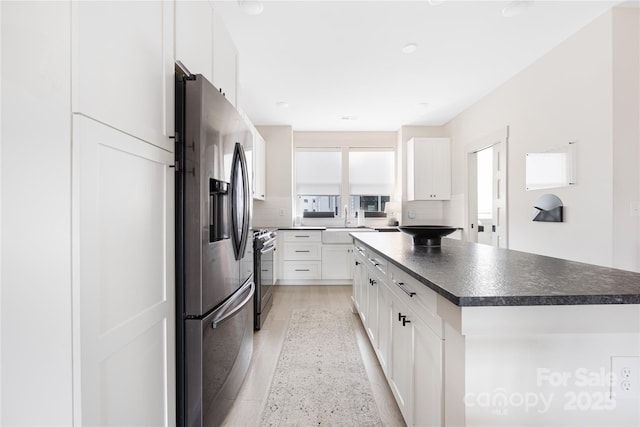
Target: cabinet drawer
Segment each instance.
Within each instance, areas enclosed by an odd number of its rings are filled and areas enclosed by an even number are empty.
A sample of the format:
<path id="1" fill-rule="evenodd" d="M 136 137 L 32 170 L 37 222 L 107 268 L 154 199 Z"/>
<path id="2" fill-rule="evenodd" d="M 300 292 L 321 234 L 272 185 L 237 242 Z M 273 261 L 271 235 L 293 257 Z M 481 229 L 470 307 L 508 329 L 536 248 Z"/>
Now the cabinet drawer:
<path id="1" fill-rule="evenodd" d="M 321 245 L 312 243 L 311 244 L 295 243 L 285 243 L 284 248 L 284 260 L 321 260 Z"/>
<path id="2" fill-rule="evenodd" d="M 394 265 L 390 265 L 390 280 L 387 281 L 391 290 L 403 300 L 407 305 L 411 309 L 435 331 L 442 338 L 442 320 L 437 314 L 437 296 L 435 292 L 406 273 Z"/>
<path id="3" fill-rule="evenodd" d="M 283 231 L 284 242 L 316 242 L 320 243 L 322 240 L 322 232 L 318 230 L 298 230 L 293 231 Z"/>
<path id="4" fill-rule="evenodd" d="M 284 280 L 295 279 L 321 279 L 321 261 L 284 261 Z"/>

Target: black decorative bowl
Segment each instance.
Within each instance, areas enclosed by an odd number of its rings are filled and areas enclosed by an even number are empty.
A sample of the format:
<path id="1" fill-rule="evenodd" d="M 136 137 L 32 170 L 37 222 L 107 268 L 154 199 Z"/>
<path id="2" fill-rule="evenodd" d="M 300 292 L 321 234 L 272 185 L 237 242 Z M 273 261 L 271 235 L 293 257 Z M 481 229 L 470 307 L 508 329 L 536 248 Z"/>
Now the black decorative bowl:
<path id="1" fill-rule="evenodd" d="M 454 232 L 457 228 L 448 226 L 430 225 L 416 225 L 412 226 L 400 226 L 399 229 L 403 232 L 412 236 L 414 246 L 422 246 L 437 247 L 441 246 L 441 238 Z"/>

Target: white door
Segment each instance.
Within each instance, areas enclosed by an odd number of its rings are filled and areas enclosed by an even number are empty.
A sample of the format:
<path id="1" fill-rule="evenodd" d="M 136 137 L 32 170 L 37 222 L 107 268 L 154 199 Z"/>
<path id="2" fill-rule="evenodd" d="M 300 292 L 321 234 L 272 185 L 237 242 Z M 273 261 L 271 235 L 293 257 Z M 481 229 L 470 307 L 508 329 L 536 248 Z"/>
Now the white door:
<path id="1" fill-rule="evenodd" d="M 467 241 L 482 243 L 498 247 L 507 248 L 508 244 L 507 161 L 508 131 L 507 127 L 506 132 L 502 131 L 479 140 L 467 147 L 468 160 L 467 165 L 468 180 L 467 203 L 467 216 L 468 220 Z"/>
<path id="2" fill-rule="evenodd" d="M 142 141 L 83 116 L 75 115 L 73 119 L 72 264 L 74 359 L 74 415 L 77 425 L 144 425 L 167 426 L 175 423 L 175 393 L 174 202 L 173 153 Z"/>

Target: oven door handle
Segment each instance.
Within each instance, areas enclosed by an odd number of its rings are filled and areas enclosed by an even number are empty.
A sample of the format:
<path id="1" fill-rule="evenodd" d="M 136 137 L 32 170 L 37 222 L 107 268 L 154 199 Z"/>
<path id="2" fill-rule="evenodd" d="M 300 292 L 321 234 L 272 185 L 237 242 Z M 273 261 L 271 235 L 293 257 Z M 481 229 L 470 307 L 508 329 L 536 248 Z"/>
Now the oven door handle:
<path id="1" fill-rule="evenodd" d="M 260 252 L 261 254 L 265 254 L 272 251 L 275 251 L 276 247 L 275 245 L 269 245 L 271 246 L 266 246 L 260 250 Z"/>
<path id="2" fill-rule="evenodd" d="M 211 323 L 211 327 L 215 330 L 218 325 L 234 315 L 250 302 L 255 292 L 255 285 L 253 281 L 244 286 L 244 288 L 250 287 L 250 291 L 248 296 L 239 304 L 229 311 L 226 311 L 235 304 L 235 298 L 233 298 L 226 303 L 218 310 L 222 313 L 213 319 Z M 243 293 L 247 289 L 242 289 L 239 294 Z"/>

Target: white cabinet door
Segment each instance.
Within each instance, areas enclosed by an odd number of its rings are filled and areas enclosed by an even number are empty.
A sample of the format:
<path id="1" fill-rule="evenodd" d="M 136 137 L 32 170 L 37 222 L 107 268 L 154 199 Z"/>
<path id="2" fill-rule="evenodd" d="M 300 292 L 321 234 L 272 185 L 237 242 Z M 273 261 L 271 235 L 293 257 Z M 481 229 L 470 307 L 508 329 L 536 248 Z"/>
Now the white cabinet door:
<path id="1" fill-rule="evenodd" d="M 391 294 L 391 364 L 390 375 L 388 375 L 388 380 L 397 403 L 405 419 L 406 425 L 413 425 L 412 408 L 412 401 L 413 397 L 412 388 L 413 384 L 412 373 L 412 336 L 411 323 L 403 322 L 403 316 L 408 316 L 408 309 L 395 295 Z"/>
<path id="2" fill-rule="evenodd" d="M 322 279 L 333 280 L 343 280 L 348 281 L 352 279 L 352 252 L 353 250 L 351 245 L 322 245 Z"/>
<path id="3" fill-rule="evenodd" d="M 408 312 L 412 322 L 413 342 L 413 377 L 414 383 L 413 392 L 414 400 L 413 409 L 413 424 L 417 426 L 426 426 L 431 427 L 442 426 L 442 397 L 444 392 L 442 363 L 443 349 L 443 342 L 428 325 L 415 315 L 412 310 Z"/>
<path id="4" fill-rule="evenodd" d="M 186 1 L 175 1 L 175 38 L 176 60 L 181 61 L 190 72 L 196 74 L 202 74 L 208 81 L 213 82 L 213 7 L 210 1 L 194 0 Z"/>
<path id="5" fill-rule="evenodd" d="M 391 340 L 392 310 L 391 295 L 387 286 L 383 285 L 378 288 L 378 347 L 377 352 L 379 361 L 383 371 L 387 376 L 389 372 L 389 363 L 391 351 Z"/>
<path id="6" fill-rule="evenodd" d="M 366 295 L 365 291 L 366 291 L 365 285 L 367 280 L 367 275 L 365 267 L 366 258 L 364 256 L 362 251 L 357 248 L 354 248 L 353 257 L 354 266 L 353 281 L 353 294 L 357 309 L 363 323 L 365 323 L 365 311 L 366 304 L 365 299 Z"/>
<path id="7" fill-rule="evenodd" d="M 366 330 L 372 345 L 375 350 L 378 346 L 378 290 L 382 283 L 381 279 L 369 268 L 368 278 L 366 284 L 368 289 L 367 292 L 367 317 Z"/>
<path id="8" fill-rule="evenodd" d="M 173 154 L 85 117 L 77 115 L 73 117 L 72 186 L 73 331 L 75 346 L 74 365 L 75 417 L 78 425 L 146 425 L 167 426 L 175 423 L 175 403 L 174 190 Z"/>
<path id="9" fill-rule="evenodd" d="M 254 129 L 254 167 L 253 165 L 254 173 L 254 186 L 253 199 L 265 200 L 266 196 L 266 145 L 265 141 L 258 131 Z"/>
<path id="10" fill-rule="evenodd" d="M 449 138 L 413 138 L 407 142 L 407 200 L 449 200 L 451 196 L 451 165 L 450 142 Z"/>
<path id="11" fill-rule="evenodd" d="M 443 342 L 440 337 L 421 316 L 427 318 L 436 328 L 441 322 L 431 320 L 431 315 L 425 307 L 415 303 L 416 293 L 411 298 L 396 287 L 389 291 L 389 298 L 391 302 L 391 369 L 387 376 L 398 404 L 408 425 L 436 427 L 442 425 L 443 385 Z M 415 288 L 422 286 L 407 279 L 407 284 Z"/>
<path id="12" fill-rule="evenodd" d="M 169 137 L 174 135 L 174 112 L 173 3 L 168 1 L 72 1 L 72 110 L 145 141 L 166 149 L 171 149 L 173 145 Z"/>
<path id="13" fill-rule="evenodd" d="M 237 99 L 238 54 L 232 39 L 222 20 L 215 11 L 214 7 L 213 50 L 213 85 L 222 92 L 232 105 L 238 106 Z"/>

